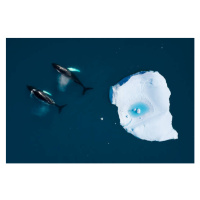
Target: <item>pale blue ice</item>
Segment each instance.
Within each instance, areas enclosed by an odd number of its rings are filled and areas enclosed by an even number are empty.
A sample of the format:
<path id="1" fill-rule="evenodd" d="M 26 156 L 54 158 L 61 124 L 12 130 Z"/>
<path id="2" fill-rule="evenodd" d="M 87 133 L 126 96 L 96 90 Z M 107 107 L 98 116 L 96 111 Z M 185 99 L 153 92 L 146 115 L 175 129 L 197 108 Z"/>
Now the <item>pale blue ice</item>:
<path id="1" fill-rule="evenodd" d="M 130 107 L 129 112 L 129 114 L 134 117 L 139 117 L 143 115 L 149 111 L 149 107 L 145 104 L 141 102 L 139 102 L 134 104 Z M 139 108 L 140 112 L 140 113 L 137 112 Z"/>
<path id="2" fill-rule="evenodd" d="M 151 141 L 163 141 L 171 139 L 178 139 L 178 133 L 173 129 L 172 124 L 172 116 L 168 109 L 170 105 L 169 100 L 171 93 L 168 87 L 165 79 L 162 75 L 157 72 L 149 71 L 146 72 L 142 71 L 124 78 L 115 85 L 110 88 L 109 95 L 111 103 L 118 107 L 117 111 L 120 119 L 120 123 L 125 130 L 135 136 L 141 139 Z"/>

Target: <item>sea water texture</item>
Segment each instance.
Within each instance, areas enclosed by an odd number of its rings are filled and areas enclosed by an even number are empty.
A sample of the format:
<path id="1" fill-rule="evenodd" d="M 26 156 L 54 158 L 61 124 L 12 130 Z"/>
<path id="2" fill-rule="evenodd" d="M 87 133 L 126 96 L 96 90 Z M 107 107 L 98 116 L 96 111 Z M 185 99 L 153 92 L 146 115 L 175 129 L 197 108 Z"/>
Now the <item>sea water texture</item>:
<path id="1" fill-rule="evenodd" d="M 139 138 L 144 140 L 153 141 L 165 141 L 171 139 L 178 139 L 178 134 L 172 127 L 172 116 L 168 109 L 170 105 L 169 100 L 171 93 L 167 85 L 165 78 L 157 72 L 148 71 L 146 72 L 140 72 L 130 76 L 123 79 L 118 83 L 110 89 L 110 97 L 111 103 L 118 107 L 118 112 L 120 120 L 120 123 L 126 131 Z"/>

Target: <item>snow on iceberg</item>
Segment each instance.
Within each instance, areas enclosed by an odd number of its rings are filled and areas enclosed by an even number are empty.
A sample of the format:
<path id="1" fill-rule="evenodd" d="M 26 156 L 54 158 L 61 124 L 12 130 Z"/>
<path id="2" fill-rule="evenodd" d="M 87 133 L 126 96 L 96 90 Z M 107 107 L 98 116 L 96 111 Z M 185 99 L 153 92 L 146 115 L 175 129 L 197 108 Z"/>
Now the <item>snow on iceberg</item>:
<path id="1" fill-rule="evenodd" d="M 120 120 L 120 123 L 126 131 L 139 138 L 144 140 L 153 141 L 163 141 L 171 139 L 178 139 L 178 134 L 172 127 L 172 116 L 168 109 L 170 105 L 169 100 L 171 93 L 167 85 L 165 78 L 157 72 L 148 71 L 146 72 L 140 72 L 127 77 L 123 79 L 118 83 L 110 88 L 109 96 L 111 103 L 118 107 L 118 112 Z"/>

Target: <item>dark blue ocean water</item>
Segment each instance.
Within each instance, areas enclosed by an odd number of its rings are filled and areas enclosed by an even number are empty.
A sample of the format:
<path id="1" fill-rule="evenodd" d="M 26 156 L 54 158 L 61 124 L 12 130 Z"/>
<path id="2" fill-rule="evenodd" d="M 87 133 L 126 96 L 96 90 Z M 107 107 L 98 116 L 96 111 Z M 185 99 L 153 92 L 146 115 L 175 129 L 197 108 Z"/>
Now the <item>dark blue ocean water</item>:
<path id="1" fill-rule="evenodd" d="M 194 162 L 194 39 L 6 39 L 6 159 L 7 163 L 190 163 Z M 173 117 L 173 126 L 179 135 L 179 139 L 162 142 L 150 142 L 138 139 L 125 131 L 120 125 L 116 107 L 109 102 L 109 88 L 125 77 L 140 71 L 147 70 L 157 71 L 164 76 L 171 91 L 170 104 L 170 111 Z M 39 102 L 31 98 L 26 86 L 28 84 L 53 93 L 53 99 L 59 104 L 68 104 L 59 115 L 57 108 L 52 106 L 47 114 L 39 117 L 33 113 L 33 108 L 40 106 Z M 94 89 L 89 91 L 83 96 L 81 87 L 71 81 L 65 93 L 58 90 L 58 74 L 51 65 L 52 61 L 64 67 L 74 66 L 82 71 L 76 74 L 85 85 Z"/>

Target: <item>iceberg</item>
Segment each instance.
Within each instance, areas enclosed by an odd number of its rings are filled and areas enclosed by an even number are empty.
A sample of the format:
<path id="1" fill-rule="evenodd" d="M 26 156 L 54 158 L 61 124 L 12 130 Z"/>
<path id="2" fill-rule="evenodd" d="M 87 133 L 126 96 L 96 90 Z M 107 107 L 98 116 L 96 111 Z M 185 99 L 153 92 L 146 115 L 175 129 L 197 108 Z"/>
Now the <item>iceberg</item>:
<path id="1" fill-rule="evenodd" d="M 135 136 L 141 139 L 149 141 L 164 141 L 172 139 L 178 139 L 178 133 L 173 129 L 172 124 L 172 116 L 169 110 L 170 103 L 169 100 L 171 93 L 168 87 L 165 79 L 162 75 L 157 72 L 151 71 L 142 71 L 127 77 L 123 79 L 115 85 L 110 87 L 109 96 L 111 103 L 118 107 L 118 114 L 120 119 L 120 123 L 125 130 Z"/>

